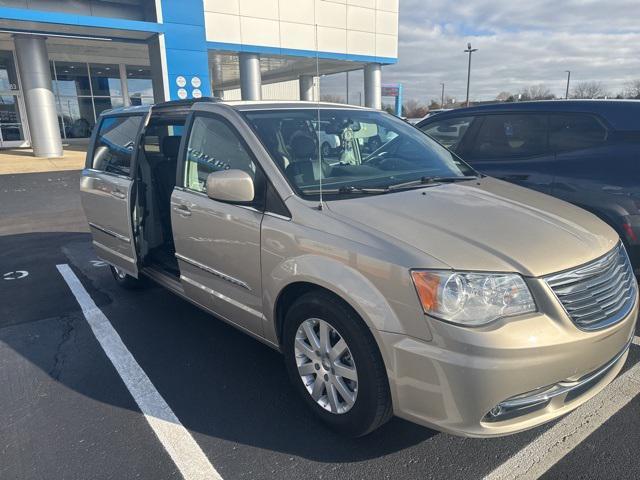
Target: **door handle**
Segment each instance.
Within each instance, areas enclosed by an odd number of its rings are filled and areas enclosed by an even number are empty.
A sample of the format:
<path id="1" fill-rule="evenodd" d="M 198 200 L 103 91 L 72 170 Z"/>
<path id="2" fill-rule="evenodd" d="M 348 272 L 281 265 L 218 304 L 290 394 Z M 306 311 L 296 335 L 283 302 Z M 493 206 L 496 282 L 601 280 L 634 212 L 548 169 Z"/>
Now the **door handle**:
<path id="1" fill-rule="evenodd" d="M 119 190 L 117 189 L 115 189 L 110 192 L 112 196 L 113 196 L 119 199 L 124 199 L 126 198 L 126 194 Z"/>
<path id="2" fill-rule="evenodd" d="M 188 206 L 181 204 L 182 205 L 175 206 L 173 209 L 174 211 L 183 216 L 191 216 L 191 212 Z"/>

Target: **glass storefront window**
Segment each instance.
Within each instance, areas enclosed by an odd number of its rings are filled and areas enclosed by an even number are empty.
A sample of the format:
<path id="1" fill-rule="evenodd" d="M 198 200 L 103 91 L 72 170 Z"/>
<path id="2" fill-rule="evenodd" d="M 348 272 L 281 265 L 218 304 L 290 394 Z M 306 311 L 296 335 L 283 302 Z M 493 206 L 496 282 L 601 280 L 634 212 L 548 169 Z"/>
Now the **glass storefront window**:
<path id="1" fill-rule="evenodd" d="M 55 61 L 55 66 L 56 74 L 54 81 L 54 90 L 58 95 L 63 96 L 91 95 L 90 85 L 88 71 L 88 66 L 86 63 L 66 62 Z"/>
<path id="2" fill-rule="evenodd" d="M 124 93 L 120 75 L 120 64 L 105 64 L 56 61 L 51 61 L 52 80 L 58 111 L 58 119 L 62 138 L 84 138 L 89 137 L 98 117 L 103 111 L 124 106 Z M 127 78 L 127 84 L 131 105 L 153 104 L 153 91 L 150 67 L 138 66 L 126 66 Z"/>
<path id="3" fill-rule="evenodd" d="M 140 66 L 126 66 L 127 76 L 127 84 L 131 105 L 144 105 L 153 103 L 153 87 L 151 77 L 151 71 L 150 67 Z"/>
<path id="4" fill-rule="evenodd" d="M 95 124 L 92 101 L 90 97 L 60 97 L 58 104 L 61 111 L 61 129 L 64 124 L 63 135 L 64 138 L 86 138 L 90 136 L 92 129 Z"/>
<path id="5" fill-rule="evenodd" d="M 18 141 L 24 139 L 23 131 L 17 103 L 17 97 L 14 95 L 4 95 L 0 97 L 0 129 L 3 142 L 12 141 Z"/>
<path id="6" fill-rule="evenodd" d="M 100 115 L 103 111 L 124 106 L 123 97 L 95 97 L 94 100 L 95 107 L 96 117 Z"/>
<path id="7" fill-rule="evenodd" d="M 94 96 L 99 96 L 122 97 L 123 94 L 119 70 L 119 65 L 99 64 L 90 64 L 90 69 L 91 83 Z"/>
<path id="8" fill-rule="evenodd" d="M 18 90 L 18 84 L 15 66 L 12 52 L 8 51 L 0 51 L 0 91 L 13 91 Z"/>

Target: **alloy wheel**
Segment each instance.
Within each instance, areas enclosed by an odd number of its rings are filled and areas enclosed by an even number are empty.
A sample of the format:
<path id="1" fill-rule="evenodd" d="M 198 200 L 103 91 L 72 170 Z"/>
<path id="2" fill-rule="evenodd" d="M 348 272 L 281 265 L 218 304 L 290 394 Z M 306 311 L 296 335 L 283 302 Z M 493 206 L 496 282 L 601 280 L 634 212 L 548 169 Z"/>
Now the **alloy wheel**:
<path id="1" fill-rule="evenodd" d="M 342 414 L 348 412 L 354 405 L 357 397 L 358 385 L 357 369 L 350 350 L 345 340 L 333 326 L 324 320 L 311 318 L 302 322 L 296 333 L 295 342 L 295 355 L 299 375 L 308 392 L 316 403 L 329 412 L 336 414 Z"/>

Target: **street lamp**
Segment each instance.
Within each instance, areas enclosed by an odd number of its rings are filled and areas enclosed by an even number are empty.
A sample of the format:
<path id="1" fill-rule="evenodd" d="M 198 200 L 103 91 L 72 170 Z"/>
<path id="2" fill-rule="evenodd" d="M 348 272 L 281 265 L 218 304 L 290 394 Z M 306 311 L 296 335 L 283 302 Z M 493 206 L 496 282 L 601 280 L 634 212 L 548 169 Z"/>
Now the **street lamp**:
<path id="1" fill-rule="evenodd" d="M 440 103 L 441 108 L 444 108 L 444 94 L 445 84 L 441 82 L 442 89 L 441 98 L 441 105 Z"/>
<path id="2" fill-rule="evenodd" d="M 467 82 L 466 103 L 467 108 L 469 105 L 469 96 L 470 80 L 471 58 L 472 53 L 477 51 L 479 49 L 475 48 L 474 50 L 471 46 L 471 43 L 468 43 L 467 48 L 464 52 L 464 53 L 468 53 L 468 75 Z"/>
<path id="3" fill-rule="evenodd" d="M 564 71 L 569 75 L 567 75 L 567 79 L 566 92 L 565 99 L 568 99 L 569 97 L 569 90 L 571 71 L 569 70 Z"/>

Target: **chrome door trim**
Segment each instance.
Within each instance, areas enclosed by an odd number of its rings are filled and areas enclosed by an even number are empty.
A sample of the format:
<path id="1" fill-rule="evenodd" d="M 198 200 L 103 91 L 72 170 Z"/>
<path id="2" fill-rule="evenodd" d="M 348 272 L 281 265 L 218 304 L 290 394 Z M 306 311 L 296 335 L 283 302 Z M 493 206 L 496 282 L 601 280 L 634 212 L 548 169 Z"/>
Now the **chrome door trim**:
<path id="1" fill-rule="evenodd" d="M 127 243 L 130 243 L 130 238 L 126 236 L 120 234 L 109 229 L 96 224 L 92 222 L 88 222 L 90 227 L 94 228 L 104 233 L 120 240 Z"/>
<path id="2" fill-rule="evenodd" d="M 179 253 L 175 253 L 176 258 L 185 262 L 191 265 L 201 269 L 217 277 L 236 285 L 246 289 L 250 291 L 252 290 L 248 284 L 242 281 L 210 267 L 194 260 Z"/>
<path id="3" fill-rule="evenodd" d="M 213 296 L 222 300 L 261 319 L 263 319 L 262 313 L 225 295 L 210 288 L 188 277 L 181 273 L 180 280 L 185 282 L 208 293 Z"/>

